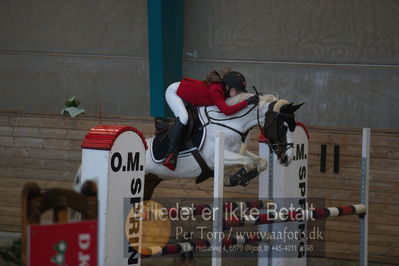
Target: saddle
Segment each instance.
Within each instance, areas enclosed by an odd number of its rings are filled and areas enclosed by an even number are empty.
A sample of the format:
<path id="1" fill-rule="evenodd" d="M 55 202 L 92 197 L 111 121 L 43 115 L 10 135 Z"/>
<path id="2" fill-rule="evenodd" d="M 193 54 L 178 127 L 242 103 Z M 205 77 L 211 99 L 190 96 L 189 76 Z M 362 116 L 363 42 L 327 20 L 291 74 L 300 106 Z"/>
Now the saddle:
<path id="1" fill-rule="evenodd" d="M 183 132 L 183 139 L 178 149 L 178 158 L 188 156 L 192 154 L 201 167 L 202 171 L 201 175 L 196 179 L 196 183 L 200 183 L 213 176 L 213 171 L 208 166 L 202 157 L 199 152 L 205 140 L 206 130 L 203 126 L 203 122 L 200 118 L 198 108 L 188 103 L 185 103 L 188 113 L 189 121 Z M 160 163 L 166 158 L 168 150 L 169 137 L 170 130 L 175 122 L 175 119 L 169 118 L 158 117 L 154 119 L 155 129 L 155 137 L 153 140 L 151 147 L 151 154 L 152 158 L 155 162 Z"/>

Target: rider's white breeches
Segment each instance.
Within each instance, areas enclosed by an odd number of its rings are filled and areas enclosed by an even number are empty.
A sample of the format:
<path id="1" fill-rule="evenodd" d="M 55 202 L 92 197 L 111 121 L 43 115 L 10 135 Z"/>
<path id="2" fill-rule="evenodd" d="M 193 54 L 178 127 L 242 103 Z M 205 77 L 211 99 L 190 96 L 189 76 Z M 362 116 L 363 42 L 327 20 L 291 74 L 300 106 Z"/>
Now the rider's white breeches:
<path id="1" fill-rule="evenodd" d="M 165 95 L 166 101 L 176 117 L 179 117 L 181 123 L 185 125 L 187 125 L 188 121 L 188 114 L 185 106 L 183 101 L 177 94 L 177 90 L 180 84 L 180 82 L 175 82 L 170 85 L 166 90 Z"/>

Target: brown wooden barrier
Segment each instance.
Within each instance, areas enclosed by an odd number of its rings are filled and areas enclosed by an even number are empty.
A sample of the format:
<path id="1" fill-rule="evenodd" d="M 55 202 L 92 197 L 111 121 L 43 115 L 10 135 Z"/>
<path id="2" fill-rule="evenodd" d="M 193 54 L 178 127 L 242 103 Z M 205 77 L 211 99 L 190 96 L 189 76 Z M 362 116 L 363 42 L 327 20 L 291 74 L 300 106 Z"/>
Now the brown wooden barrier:
<path id="1" fill-rule="evenodd" d="M 39 187 L 35 182 L 29 182 L 23 187 L 21 206 L 21 221 L 22 243 L 22 248 L 21 252 L 23 265 L 26 265 L 27 253 L 27 230 L 29 225 L 34 225 L 41 224 L 41 218 L 42 214 L 50 210 L 53 210 L 53 223 L 65 223 L 69 221 L 68 209 L 71 209 L 80 213 L 83 220 L 97 219 L 97 191 L 96 184 L 92 182 L 85 183 L 82 188 L 82 193 L 75 192 L 74 190 L 70 189 L 55 188 L 43 191 Z"/>

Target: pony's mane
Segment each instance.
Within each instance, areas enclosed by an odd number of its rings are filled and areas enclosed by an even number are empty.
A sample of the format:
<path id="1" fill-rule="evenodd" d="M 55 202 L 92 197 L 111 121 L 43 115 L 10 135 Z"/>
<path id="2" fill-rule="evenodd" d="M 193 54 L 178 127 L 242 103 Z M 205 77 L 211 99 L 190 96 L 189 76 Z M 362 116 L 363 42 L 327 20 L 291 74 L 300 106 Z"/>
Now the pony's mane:
<path id="1" fill-rule="evenodd" d="M 232 105 L 236 104 L 251 97 L 252 96 L 256 95 L 252 93 L 239 93 L 239 94 L 233 97 L 228 98 L 226 101 L 227 104 Z M 259 95 L 260 103 L 260 104 L 273 102 L 278 100 L 278 98 L 276 96 L 269 94 L 265 95 Z"/>

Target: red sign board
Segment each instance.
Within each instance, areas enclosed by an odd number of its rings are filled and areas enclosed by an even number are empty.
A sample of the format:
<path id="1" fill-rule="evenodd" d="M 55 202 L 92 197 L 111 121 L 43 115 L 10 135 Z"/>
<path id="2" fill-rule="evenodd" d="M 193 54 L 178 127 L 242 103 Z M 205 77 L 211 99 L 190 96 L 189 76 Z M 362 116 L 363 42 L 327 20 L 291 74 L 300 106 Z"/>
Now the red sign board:
<path id="1" fill-rule="evenodd" d="M 97 265 L 97 220 L 90 221 L 86 221 L 73 223 L 42 225 L 34 225 L 30 226 L 29 235 L 29 252 L 28 257 L 29 265 L 34 266 L 58 265 L 62 266 L 67 265 L 82 265 L 86 266 Z"/>

